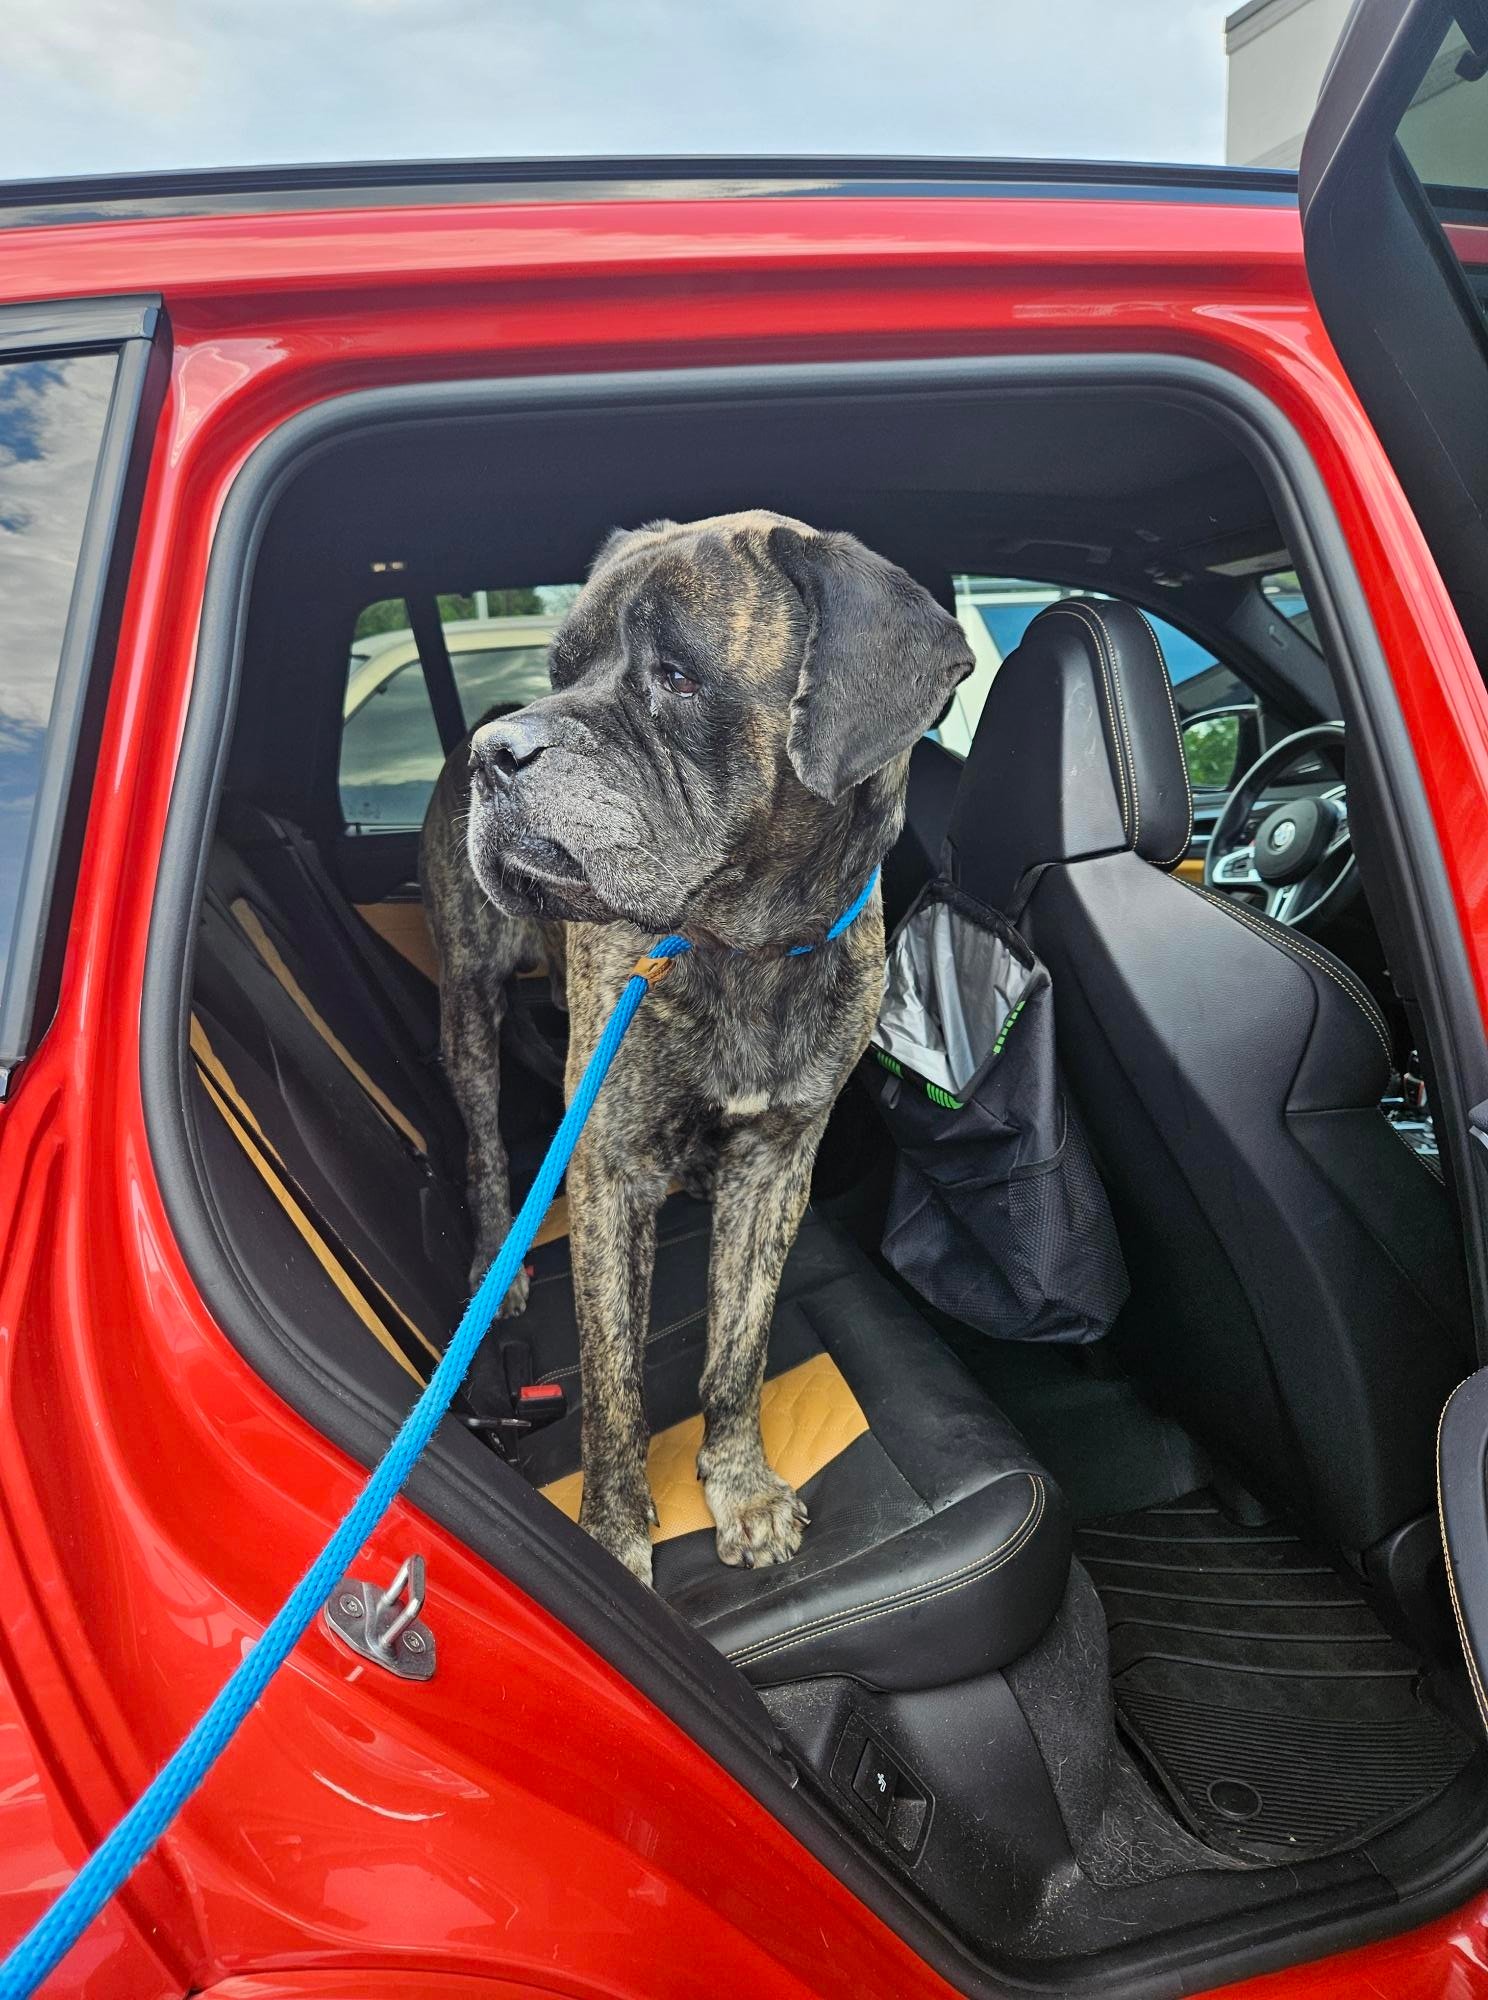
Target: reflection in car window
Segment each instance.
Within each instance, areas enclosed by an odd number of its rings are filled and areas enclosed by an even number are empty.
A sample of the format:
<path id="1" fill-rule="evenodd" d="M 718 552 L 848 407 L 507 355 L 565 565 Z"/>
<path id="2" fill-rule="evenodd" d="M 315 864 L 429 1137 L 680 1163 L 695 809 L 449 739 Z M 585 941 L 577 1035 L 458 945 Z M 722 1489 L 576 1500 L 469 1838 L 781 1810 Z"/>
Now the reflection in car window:
<path id="1" fill-rule="evenodd" d="M 1071 595 L 1104 595 L 1019 579 L 967 576 L 955 578 L 957 615 L 972 647 L 975 669 L 958 690 L 948 714 L 931 736 L 963 757 L 967 753 L 993 678 L 1002 661 L 1017 647 L 1032 620 L 1049 605 Z M 1230 668 L 1217 660 L 1212 652 L 1167 621 L 1147 613 L 1162 648 L 1180 718 L 1199 714 L 1213 708 L 1248 703 L 1254 698 Z"/>
<path id="2" fill-rule="evenodd" d="M 1261 586 L 1266 602 L 1288 620 L 1316 649 L 1319 645 L 1314 619 L 1295 570 L 1273 571 L 1262 578 Z"/>
<path id="3" fill-rule="evenodd" d="M 1453 20 L 1398 126 L 1396 138 L 1439 212 L 1451 210 L 1451 190 L 1488 190 L 1488 131 L 1483 116 L 1488 97 L 1481 68 L 1461 28 Z"/>
<path id="4" fill-rule="evenodd" d="M 7 964 L 78 555 L 115 372 L 114 355 L 84 355 L 0 364 L 0 984 Z"/>
<path id="5" fill-rule="evenodd" d="M 1488 84 L 1481 64 L 1456 20 L 1450 16 L 1443 40 L 1397 127 L 1396 139 L 1409 163 L 1480 308 L 1488 310 L 1488 258 L 1485 254 L 1482 195 L 1488 190 Z"/>

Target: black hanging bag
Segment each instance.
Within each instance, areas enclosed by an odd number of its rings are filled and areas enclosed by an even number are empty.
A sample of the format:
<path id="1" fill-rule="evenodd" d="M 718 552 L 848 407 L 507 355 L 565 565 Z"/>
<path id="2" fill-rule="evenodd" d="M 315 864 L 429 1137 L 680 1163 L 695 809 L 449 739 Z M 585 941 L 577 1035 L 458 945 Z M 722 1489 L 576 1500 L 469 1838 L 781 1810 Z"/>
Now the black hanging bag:
<path id="1" fill-rule="evenodd" d="M 1083 1135 L 1069 1114 L 1056 1063 L 1053 1000 L 1049 974 L 1010 922 L 943 879 L 925 887 L 891 942 L 879 1017 L 863 1073 L 897 1146 L 896 1168 L 882 1248 L 890 1264 L 932 1305 L 998 1339 L 1083 1343 L 1103 1337 L 1128 1294 L 1128 1281 L 1107 1199 Z"/>

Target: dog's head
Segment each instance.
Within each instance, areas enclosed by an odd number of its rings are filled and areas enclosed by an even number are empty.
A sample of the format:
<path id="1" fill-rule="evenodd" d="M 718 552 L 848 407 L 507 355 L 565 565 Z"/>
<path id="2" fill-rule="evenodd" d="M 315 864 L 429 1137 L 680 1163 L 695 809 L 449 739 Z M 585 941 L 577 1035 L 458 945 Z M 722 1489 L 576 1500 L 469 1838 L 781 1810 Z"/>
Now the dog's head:
<path id="1" fill-rule="evenodd" d="M 609 537 L 551 648 L 552 694 L 478 730 L 472 741 L 468 852 L 477 877 L 497 906 L 551 917 L 600 922 L 621 918 L 656 931 L 700 925 L 755 872 L 809 868 L 820 843 L 852 812 L 859 790 L 890 768 L 902 796 L 903 759 L 974 663 L 961 629 L 919 584 L 846 533 L 822 533 L 778 515 L 758 510 L 686 524 L 664 522 Z"/>

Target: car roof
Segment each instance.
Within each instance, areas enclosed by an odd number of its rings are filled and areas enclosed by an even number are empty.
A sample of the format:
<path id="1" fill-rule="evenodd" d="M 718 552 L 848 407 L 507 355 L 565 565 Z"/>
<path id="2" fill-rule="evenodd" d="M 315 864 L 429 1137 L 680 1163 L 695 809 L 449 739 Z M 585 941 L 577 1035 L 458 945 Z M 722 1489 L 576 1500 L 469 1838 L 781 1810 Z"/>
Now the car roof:
<path id="1" fill-rule="evenodd" d="M 1295 206 L 1296 175 L 1280 170 L 1185 164 L 912 157 L 854 158 L 777 156 L 358 162 L 168 171 L 0 183 L 0 229 L 302 210 L 568 201 L 714 199 L 787 196 L 1100 199 Z"/>

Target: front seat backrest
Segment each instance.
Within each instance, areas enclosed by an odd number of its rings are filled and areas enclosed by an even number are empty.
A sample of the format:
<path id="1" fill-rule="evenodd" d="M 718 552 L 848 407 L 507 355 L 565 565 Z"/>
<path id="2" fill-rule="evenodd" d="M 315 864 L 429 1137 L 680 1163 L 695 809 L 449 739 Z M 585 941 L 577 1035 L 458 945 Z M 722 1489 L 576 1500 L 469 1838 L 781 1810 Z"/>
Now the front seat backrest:
<path id="1" fill-rule="evenodd" d="M 1442 1186 L 1393 1131 L 1378 1107 L 1390 1073 L 1389 1038 L 1371 996 L 1351 971 L 1311 939 L 1167 874 L 1189 847 L 1192 808 L 1176 717 L 1158 640 L 1138 610 L 1115 602 L 1071 598 L 1041 613 L 993 682 L 951 817 L 948 852 L 953 877 L 976 898 L 1006 909 L 1021 887 L 1029 899 L 1019 922 L 1052 974 L 1063 1070 L 1106 1177 L 1133 1285 L 1115 1337 L 1132 1372 L 1245 1480 L 1317 1526 L 1337 1548 L 1357 1557 L 1431 1506 L 1433 1425 L 1446 1395 L 1472 1362 L 1459 1248 Z"/>

